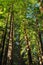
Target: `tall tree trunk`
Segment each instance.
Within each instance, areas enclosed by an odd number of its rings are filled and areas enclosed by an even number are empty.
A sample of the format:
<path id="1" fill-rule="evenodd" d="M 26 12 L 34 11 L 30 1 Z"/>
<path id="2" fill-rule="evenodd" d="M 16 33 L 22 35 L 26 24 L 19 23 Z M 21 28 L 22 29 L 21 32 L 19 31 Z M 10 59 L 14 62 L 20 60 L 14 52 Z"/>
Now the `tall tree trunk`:
<path id="1" fill-rule="evenodd" d="M 42 58 L 41 56 L 42 60 L 42 65 L 43 65 L 43 44 L 41 36 L 41 34 L 43 33 L 39 32 L 39 37 L 41 45 L 41 50 L 42 50 L 41 54 L 42 52 Z"/>
<path id="2" fill-rule="evenodd" d="M 36 26 L 37 30 L 36 31 L 38 35 L 38 40 L 39 38 L 38 43 L 39 46 L 40 44 L 40 49 L 39 50 L 41 54 L 41 57 L 39 54 L 39 57 L 40 65 L 43 65 L 42 53 L 43 52 L 42 49 L 42 43 L 40 37 L 40 32 L 38 24 L 38 19 L 36 19 Z"/>
<path id="3" fill-rule="evenodd" d="M 41 54 L 42 52 L 42 65 L 43 65 L 43 44 L 41 36 L 43 34 L 43 30 L 42 33 L 39 31 L 39 37 L 41 45 L 41 50 L 42 50 Z M 40 12 L 43 13 L 43 0 L 38 1 L 41 3 L 40 6 Z"/>
<path id="4" fill-rule="evenodd" d="M 29 41 L 26 31 L 26 27 L 25 29 L 26 24 L 24 20 L 24 29 L 25 39 L 27 48 L 28 54 L 29 65 L 32 65 L 32 58 L 31 54 L 30 43 L 30 39 Z"/>
<path id="5" fill-rule="evenodd" d="M 5 65 L 12 65 L 12 53 L 13 41 L 13 28 L 14 16 L 13 10 L 13 6 L 12 4 L 11 12 L 10 23 L 10 35 L 9 42 L 8 51 L 7 60 L 7 64 Z"/>
<path id="6" fill-rule="evenodd" d="M 8 22 L 8 18 L 6 18 L 6 25 L 5 30 L 3 34 L 2 45 L 2 50 L 0 60 L 0 65 L 2 65 L 2 63 L 4 51 L 5 42 L 6 38 L 7 30 Z M 8 16 L 9 16 L 9 15 L 8 14 Z"/>

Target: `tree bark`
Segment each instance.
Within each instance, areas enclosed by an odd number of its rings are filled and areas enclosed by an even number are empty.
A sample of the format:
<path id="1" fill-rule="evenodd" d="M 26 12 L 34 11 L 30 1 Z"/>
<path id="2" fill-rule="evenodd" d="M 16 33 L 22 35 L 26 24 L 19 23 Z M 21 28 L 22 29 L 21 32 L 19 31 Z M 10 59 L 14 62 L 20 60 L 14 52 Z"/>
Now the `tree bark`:
<path id="1" fill-rule="evenodd" d="M 24 21 L 24 29 L 25 39 L 27 48 L 28 54 L 29 65 L 32 65 L 32 58 L 31 53 L 30 44 L 30 40 L 29 40 L 27 35 L 25 25 L 26 27 L 26 23 Z"/>

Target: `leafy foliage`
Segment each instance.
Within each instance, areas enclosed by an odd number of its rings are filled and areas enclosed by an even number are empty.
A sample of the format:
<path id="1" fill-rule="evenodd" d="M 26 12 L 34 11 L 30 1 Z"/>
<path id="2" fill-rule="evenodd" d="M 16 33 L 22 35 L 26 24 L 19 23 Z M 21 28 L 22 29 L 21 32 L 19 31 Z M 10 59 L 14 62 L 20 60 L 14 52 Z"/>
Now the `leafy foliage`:
<path id="1" fill-rule="evenodd" d="M 35 64 L 38 65 L 39 60 L 38 57 L 40 55 L 42 55 L 37 51 L 39 51 L 40 45 L 38 45 L 38 39 L 39 41 L 38 35 L 38 31 L 36 30 L 43 30 L 43 12 L 41 11 L 40 10 L 40 2 L 39 4 L 38 0 L 0 0 L 0 35 L 0 39 L 2 39 L 1 36 L 2 36 L 1 32 L 2 33 L 4 29 L 5 31 L 6 23 L 6 19 L 8 16 L 8 12 L 10 15 L 11 10 L 12 10 L 11 6 L 13 3 L 13 7 L 14 21 L 14 37 L 13 50 L 13 65 L 18 65 L 19 63 L 19 61 L 21 61 L 22 64 L 24 60 L 24 64 L 28 65 L 28 60 L 29 62 L 28 56 L 28 52 L 26 47 L 27 45 L 26 46 L 26 41 L 24 37 L 25 37 L 24 28 L 26 29 L 26 33 L 28 37 L 28 40 L 30 40 L 30 45 L 32 58 L 33 63 L 32 61 L 33 65 Z M 22 60 L 20 60 L 19 59 L 19 55 L 21 59 L 22 57 Z M 37 20 L 38 18 L 38 24 L 35 23 L 37 23 L 36 19 Z M 0 40 L 0 45 L 1 45 L 1 41 Z M 1 51 L 1 47 L 0 49 Z"/>

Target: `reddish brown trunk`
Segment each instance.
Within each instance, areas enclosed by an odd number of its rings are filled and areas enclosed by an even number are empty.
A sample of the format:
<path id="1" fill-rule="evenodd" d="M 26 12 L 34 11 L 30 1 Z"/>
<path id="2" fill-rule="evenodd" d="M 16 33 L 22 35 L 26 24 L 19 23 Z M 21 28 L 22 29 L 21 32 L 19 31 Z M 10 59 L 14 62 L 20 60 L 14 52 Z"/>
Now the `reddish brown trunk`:
<path id="1" fill-rule="evenodd" d="M 29 65 L 32 65 L 32 56 L 31 57 L 30 40 L 29 40 L 26 32 L 25 25 L 24 25 L 25 40 L 26 40 L 26 43 L 27 45 L 26 46 L 27 46 L 27 51 L 28 51 L 28 60 L 29 60 Z M 24 23 L 25 24 L 25 23 Z"/>
<path id="2" fill-rule="evenodd" d="M 13 24 L 14 18 L 13 14 L 14 15 L 12 10 L 10 20 L 10 35 L 9 42 L 8 51 L 7 60 L 7 64 L 5 65 L 12 65 L 12 53 L 13 49 L 12 51 L 13 45 Z M 12 9 L 13 11 L 13 7 L 12 5 Z"/>
<path id="3" fill-rule="evenodd" d="M 40 65 L 43 65 L 42 54 L 43 50 L 42 52 L 42 47 L 43 45 L 42 44 L 40 32 L 38 24 L 38 19 L 36 19 L 36 29 L 37 27 L 36 33 L 37 31 L 39 42 L 38 40 L 38 45 L 40 45 L 40 47 L 39 52 L 41 50 L 40 54 L 41 52 L 41 58 L 39 54 L 39 59 L 40 63 L 39 61 Z"/>

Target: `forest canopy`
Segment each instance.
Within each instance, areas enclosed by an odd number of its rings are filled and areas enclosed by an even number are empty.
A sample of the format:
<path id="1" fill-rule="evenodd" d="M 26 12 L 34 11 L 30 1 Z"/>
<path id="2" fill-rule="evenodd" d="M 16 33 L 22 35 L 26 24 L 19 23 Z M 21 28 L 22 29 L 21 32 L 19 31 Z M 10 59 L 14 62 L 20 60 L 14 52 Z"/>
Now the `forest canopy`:
<path id="1" fill-rule="evenodd" d="M 0 0 L 0 65 L 43 65 L 43 0 Z"/>

